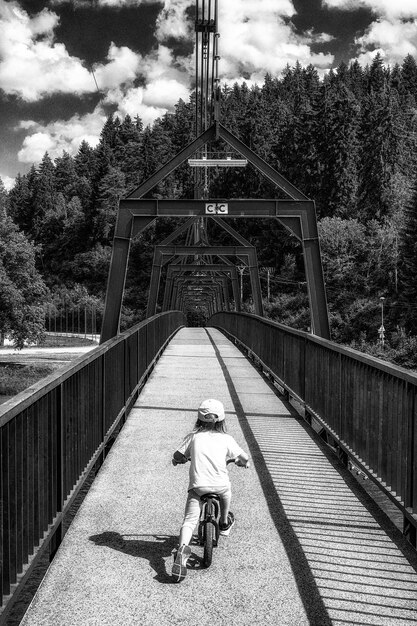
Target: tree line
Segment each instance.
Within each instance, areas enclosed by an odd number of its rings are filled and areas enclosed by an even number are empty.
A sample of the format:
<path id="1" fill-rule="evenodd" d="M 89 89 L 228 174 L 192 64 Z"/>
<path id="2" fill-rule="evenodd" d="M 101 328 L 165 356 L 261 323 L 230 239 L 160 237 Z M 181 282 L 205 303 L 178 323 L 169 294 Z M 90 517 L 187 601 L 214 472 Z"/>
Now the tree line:
<path id="1" fill-rule="evenodd" d="M 416 365 L 417 310 L 417 178 L 416 163 L 417 123 L 417 63 L 409 54 L 400 66 L 386 67 L 378 54 L 370 65 L 342 64 L 321 79 L 313 66 L 287 67 L 280 77 L 266 75 L 263 85 L 249 87 L 245 84 L 222 87 L 221 123 L 316 203 L 333 339 L 381 355 L 412 368 Z M 60 303 L 64 298 L 75 305 L 89 301 L 102 308 L 111 253 L 111 247 L 119 200 L 193 140 L 195 105 L 192 95 L 189 102 L 178 101 L 174 113 L 168 113 L 146 129 L 139 118 L 109 116 L 103 127 L 98 145 L 94 148 L 84 141 L 75 156 L 64 153 L 53 161 L 48 154 L 25 175 L 18 175 L 11 192 L 0 191 L 0 272 L 6 288 L 1 291 L 0 333 L 12 332 L 17 342 L 42 333 L 44 301 Z M 264 302 L 267 316 L 298 328 L 308 329 L 309 317 L 302 257 L 299 245 L 274 220 L 232 220 L 232 225 L 257 248 L 259 265 L 268 269 L 271 299 Z M 154 245 L 170 233 L 179 221 L 172 218 L 158 221 L 133 242 L 123 310 L 123 324 L 127 326 L 144 317 Z M 236 198 L 284 197 L 282 193 L 250 166 L 242 170 L 210 170 L 207 179 L 200 181 L 209 197 Z M 193 198 L 196 181 L 194 172 L 184 163 L 147 195 L 158 198 Z M 378 343 L 382 296 L 385 300 L 385 347 Z M 224 155 L 228 147 L 217 141 L 208 148 L 216 154 Z M 208 235 L 217 240 L 227 237 L 214 227 Z M 250 293 L 244 284 L 245 306 L 250 310 Z M 266 295 L 266 273 L 261 280 Z"/>

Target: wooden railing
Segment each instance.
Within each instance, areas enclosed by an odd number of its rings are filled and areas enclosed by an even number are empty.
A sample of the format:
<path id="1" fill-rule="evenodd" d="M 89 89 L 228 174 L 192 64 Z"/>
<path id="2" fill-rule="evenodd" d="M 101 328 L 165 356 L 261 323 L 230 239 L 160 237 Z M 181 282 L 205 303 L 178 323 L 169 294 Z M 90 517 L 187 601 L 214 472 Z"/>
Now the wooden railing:
<path id="1" fill-rule="evenodd" d="M 271 374 L 289 395 L 295 398 L 304 406 L 308 420 L 314 419 L 320 423 L 346 463 L 350 457 L 357 466 L 378 484 L 401 510 L 404 516 L 404 533 L 416 548 L 417 508 L 417 440 L 416 413 L 417 375 L 383 361 L 304 332 L 297 331 L 257 316 L 241 313 L 217 313 L 207 323 L 223 330 L 253 354 L 266 372 Z"/>
<path id="2" fill-rule="evenodd" d="M 0 406 L 0 486 L 1 568 L 0 605 L 5 607 L 0 614 L 0 622 L 4 624 L 11 605 L 10 600 L 16 590 L 20 589 L 42 553 L 59 542 L 62 520 L 94 464 L 100 460 L 116 430 L 124 421 L 154 363 L 170 338 L 185 322 L 181 312 L 168 312 L 150 318 L 116 338 L 108 341 L 64 369 L 48 377 Z"/>

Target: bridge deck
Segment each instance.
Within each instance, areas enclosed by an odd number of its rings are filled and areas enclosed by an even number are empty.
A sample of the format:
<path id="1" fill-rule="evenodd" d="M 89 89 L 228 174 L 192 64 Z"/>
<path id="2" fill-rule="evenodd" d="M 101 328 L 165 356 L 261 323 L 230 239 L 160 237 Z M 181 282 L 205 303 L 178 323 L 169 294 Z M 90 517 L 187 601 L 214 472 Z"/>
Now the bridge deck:
<path id="1" fill-rule="evenodd" d="M 215 329 L 184 329 L 177 334 L 162 356 L 90 490 L 22 623 L 26 626 L 108 624 L 173 625 L 267 625 L 386 624 L 393 625 L 417 623 L 417 576 L 413 554 L 384 516 L 371 508 L 370 500 L 347 471 L 340 467 L 319 441 L 312 438 L 294 412 L 278 398 L 243 355 Z M 198 403 L 207 396 L 224 400 L 229 432 L 251 453 L 252 467 L 248 472 L 232 466 L 233 506 L 237 521 L 229 537 L 223 538 L 215 552 L 212 566 L 205 571 L 200 565 L 201 548 L 195 545 L 187 578 L 178 585 L 170 580 L 171 550 L 176 544 L 187 488 L 187 467 L 170 465 L 171 452 L 194 424 Z"/>

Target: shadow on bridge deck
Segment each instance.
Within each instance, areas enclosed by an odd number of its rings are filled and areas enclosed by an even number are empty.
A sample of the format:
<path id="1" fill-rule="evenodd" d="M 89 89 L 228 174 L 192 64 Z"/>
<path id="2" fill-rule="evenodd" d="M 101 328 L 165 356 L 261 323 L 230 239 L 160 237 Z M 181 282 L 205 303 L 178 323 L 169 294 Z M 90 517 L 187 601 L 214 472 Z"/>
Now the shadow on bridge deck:
<path id="1" fill-rule="evenodd" d="M 284 404 L 239 350 L 215 329 L 181 329 L 163 354 L 78 513 L 22 623 L 27 626 L 88 624 L 185 625 L 295 625 L 360 624 L 397 625 L 417 623 L 417 557 L 395 528 L 321 442 L 309 432 L 290 406 Z M 180 584 L 173 584 L 170 577 L 171 549 L 176 545 L 187 489 L 187 467 L 171 465 L 171 453 L 195 422 L 196 408 L 204 397 L 217 397 L 225 403 L 229 432 L 251 453 L 252 469 L 246 472 L 232 466 L 233 509 L 237 520 L 230 537 L 222 539 L 209 570 L 201 569 L 201 548 L 195 544 L 187 578 Z"/>

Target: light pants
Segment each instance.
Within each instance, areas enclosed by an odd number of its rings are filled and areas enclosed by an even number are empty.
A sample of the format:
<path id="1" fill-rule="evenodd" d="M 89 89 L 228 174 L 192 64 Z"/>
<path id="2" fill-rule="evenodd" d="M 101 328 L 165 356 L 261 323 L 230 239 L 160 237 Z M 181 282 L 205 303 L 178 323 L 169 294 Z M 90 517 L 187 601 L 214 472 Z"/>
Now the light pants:
<path id="1" fill-rule="evenodd" d="M 179 545 L 190 543 L 194 529 L 199 521 L 201 506 L 200 496 L 209 493 L 215 493 L 219 495 L 220 500 L 221 522 L 226 523 L 231 501 L 231 487 L 229 485 L 222 487 L 200 487 L 189 490 L 185 508 L 184 520 L 181 529 Z"/>

